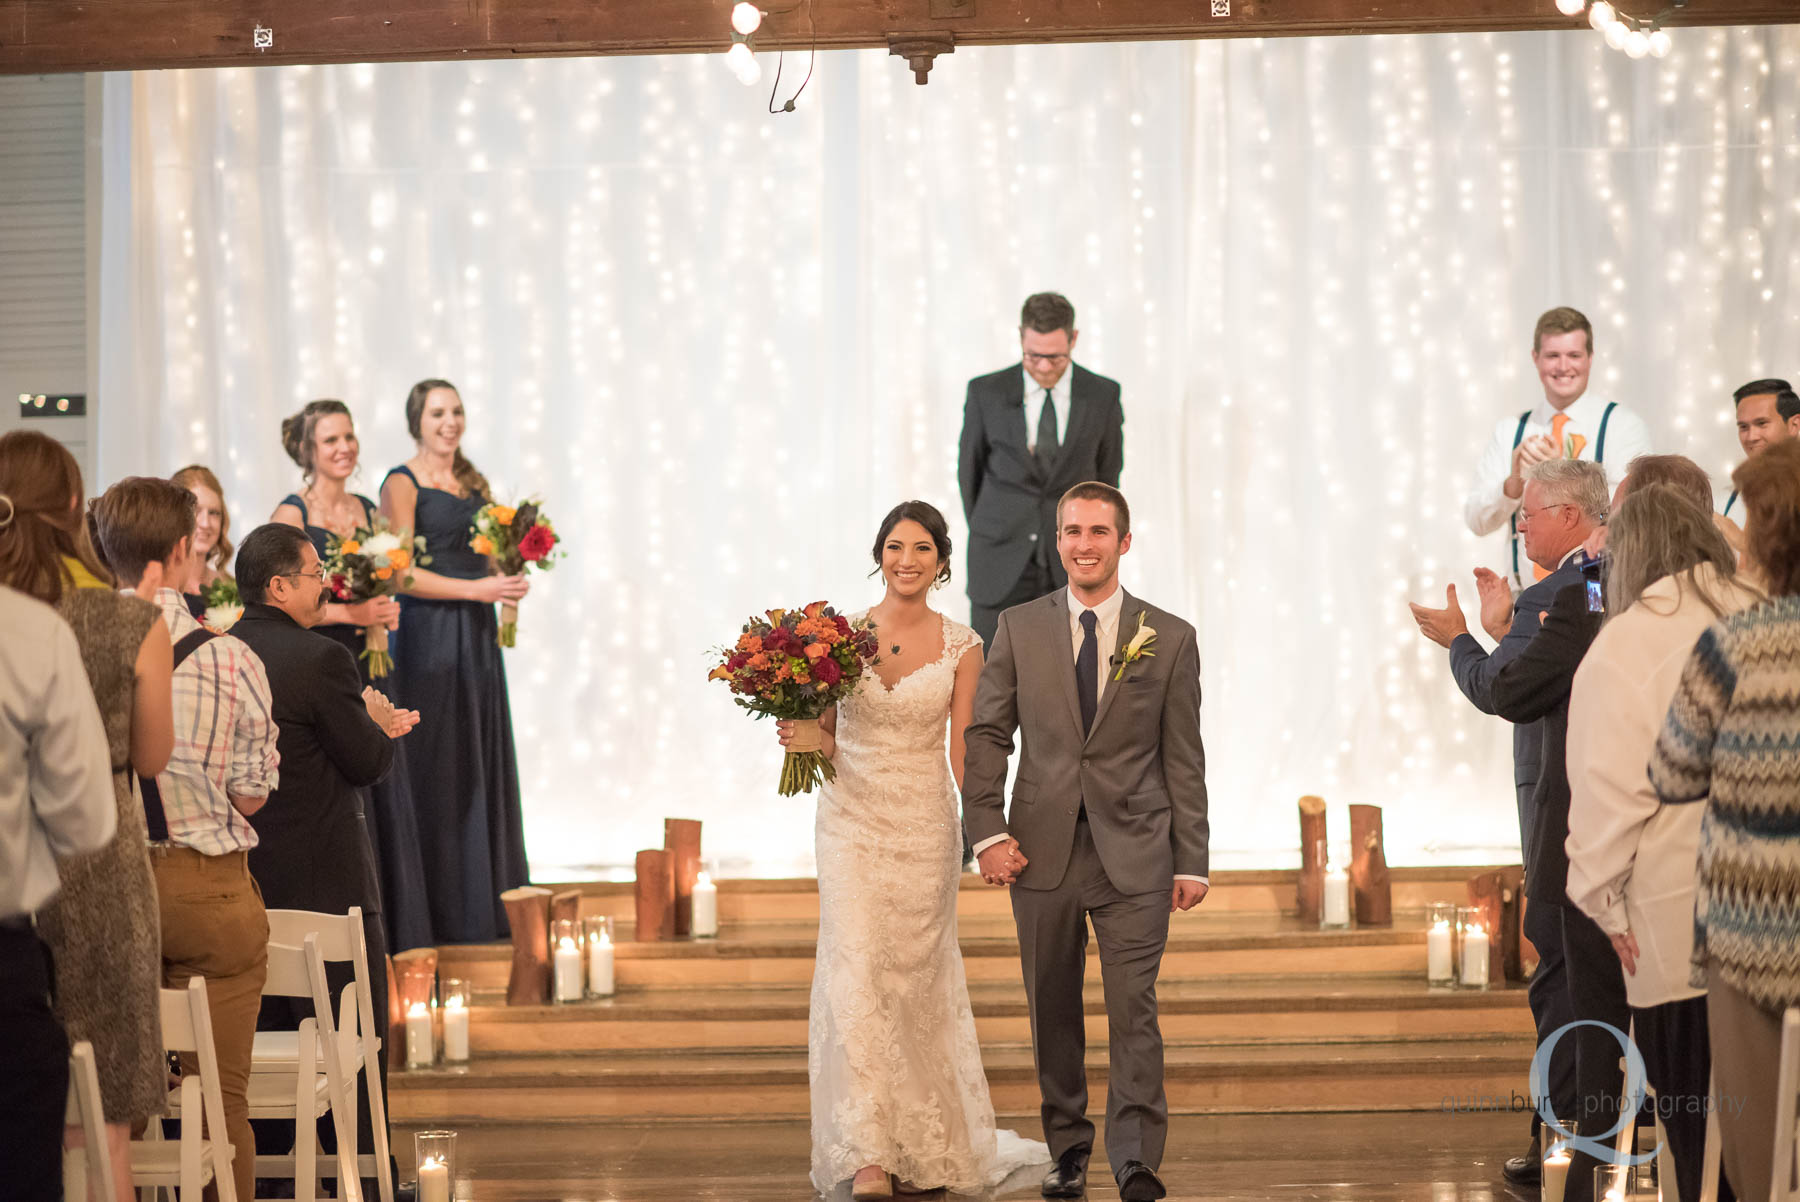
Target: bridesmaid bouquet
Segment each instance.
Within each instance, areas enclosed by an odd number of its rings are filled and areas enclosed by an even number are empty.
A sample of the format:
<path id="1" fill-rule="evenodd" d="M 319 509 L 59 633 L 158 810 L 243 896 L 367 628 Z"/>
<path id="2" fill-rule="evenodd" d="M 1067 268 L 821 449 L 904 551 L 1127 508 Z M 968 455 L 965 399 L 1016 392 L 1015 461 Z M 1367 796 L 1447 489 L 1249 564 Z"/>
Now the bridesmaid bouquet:
<path id="1" fill-rule="evenodd" d="M 771 610 L 746 622 L 735 645 L 718 649 L 722 661 L 709 673 L 709 680 L 724 680 L 735 695 L 734 703 L 758 716 L 795 721 L 796 727 L 784 759 L 779 786 L 782 797 L 811 791 L 818 783 L 835 779 L 835 769 L 823 753 L 819 717 L 854 688 L 867 668 L 877 662 L 878 643 L 875 628 L 865 620 L 853 624 L 821 600 L 798 610 Z"/>
<path id="2" fill-rule="evenodd" d="M 411 584 L 410 568 L 428 563 L 423 538 L 415 538 L 410 545 L 379 516 L 371 523 L 343 536 L 333 535 L 328 541 L 323 565 L 331 595 L 337 602 L 349 605 L 394 595 Z M 391 672 L 394 662 L 389 651 L 389 630 L 377 622 L 363 630 L 365 645 L 361 658 L 367 662 L 370 678 L 382 678 Z"/>
<path id="3" fill-rule="evenodd" d="M 226 633 L 243 613 L 243 606 L 235 580 L 228 576 L 221 576 L 200 590 L 205 607 L 203 623 L 207 628 L 219 634 Z"/>
<path id="4" fill-rule="evenodd" d="M 477 511 L 472 520 L 471 550 L 489 558 L 500 575 L 518 575 L 533 567 L 544 571 L 553 566 L 555 549 L 560 540 L 549 520 L 542 515 L 540 502 L 531 498 L 514 507 L 490 502 Z M 502 602 L 497 643 L 503 647 L 515 647 L 518 610 L 517 601 Z"/>

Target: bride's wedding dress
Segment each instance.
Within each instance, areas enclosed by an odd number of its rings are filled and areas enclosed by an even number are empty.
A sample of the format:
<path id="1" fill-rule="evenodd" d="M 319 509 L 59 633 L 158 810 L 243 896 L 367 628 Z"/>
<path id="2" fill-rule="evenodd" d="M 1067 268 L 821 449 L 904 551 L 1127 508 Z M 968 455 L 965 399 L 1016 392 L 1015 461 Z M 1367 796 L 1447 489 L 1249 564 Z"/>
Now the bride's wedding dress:
<path id="1" fill-rule="evenodd" d="M 1022 1166 L 1050 1160 L 1045 1145 L 996 1129 L 956 935 L 962 840 L 956 795 L 947 757 L 947 731 L 956 665 L 980 639 L 972 630 L 945 618 L 943 655 L 888 687 L 870 670 L 838 708 L 834 782 L 824 785 L 815 820 L 821 919 L 809 1025 L 813 1183 L 826 1194 L 863 1167 L 876 1164 L 910 1183 L 976 1194 Z"/>

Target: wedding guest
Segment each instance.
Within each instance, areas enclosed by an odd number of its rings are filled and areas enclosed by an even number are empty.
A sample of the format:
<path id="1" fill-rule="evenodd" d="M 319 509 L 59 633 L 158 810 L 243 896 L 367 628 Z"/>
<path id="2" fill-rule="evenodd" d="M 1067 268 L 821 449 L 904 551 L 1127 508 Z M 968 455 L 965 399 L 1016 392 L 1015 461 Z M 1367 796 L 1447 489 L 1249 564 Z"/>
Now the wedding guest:
<path id="1" fill-rule="evenodd" d="M 1583 583 L 1577 557 L 1605 516 L 1605 477 L 1601 466 L 1587 461 L 1551 460 L 1537 466 L 1547 475 L 1527 483 L 1517 517 L 1524 554 L 1546 575 L 1513 596 L 1509 583 L 1491 570 L 1476 569 L 1482 624 L 1498 644 L 1491 656 L 1469 632 L 1454 586 L 1447 586 L 1447 606 L 1440 609 L 1413 604 L 1410 610 L 1426 637 L 1450 650 L 1450 668 L 1461 692 L 1483 713 L 1500 715 L 1493 688 L 1496 676 L 1529 646 L 1538 633 L 1542 616 L 1563 589 Z M 1528 985 L 1528 999 L 1540 1045 L 1572 1020 L 1559 889 L 1536 894 L 1525 912 L 1524 931 L 1540 959 Z M 1513 729 L 1515 793 L 1523 857 L 1530 877 L 1539 817 L 1535 800 L 1544 769 L 1544 723 L 1535 720 L 1515 722 Z M 1554 1046 L 1544 1081 L 1545 1093 L 1558 1116 L 1571 1116 L 1577 1104 L 1575 1041 L 1565 1039 Z M 1502 1164 L 1505 1178 L 1526 1186 L 1539 1180 L 1541 1159 L 1540 1117 L 1534 1107 L 1528 1150 Z"/>
<path id="2" fill-rule="evenodd" d="M 56 1011 L 70 1039 L 93 1042 L 119 1202 L 132 1198 L 128 1143 L 130 1129 L 163 1112 L 166 1087 L 159 1013 L 160 962 L 157 903 L 135 777 L 162 772 L 170 757 L 174 737 L 171 712 L 171 645 L 154 604 L 116 592 L 111 575 L 93 548 L 83 514 L 83 487 L 78 465 L 66 448 L 42 433 L 20 430 L 0 436 L 0 490 L 10 501 L 14 519 L 0 533 L 0 583 L 54 606 L 73 631 L 107 733 L 117 833 L 102 849 L 61 860 L 62 890 L 37 914 L 37 927 L 54 956 Z"/>
<path id="3" fill-rule="evenodd" d="M 0 585 L 0 1013 L 5 1015 L 8 1033 L 0 1042 L 0 1165 L 4 1165 L 7 1196 L 23 1202 L 58 1202 L 62 1197 L 63 1120 L 67 1095 L 69 1043 L 51 1005 L 51 953 L 34 928 L 31 915 L 47 905 L 60 887 L 56 861 L 99 852 L 114 838 L 117 822 L 106 737 L 74 634 L 48 605 Z M 10 498 L 0 492 L 0 557 L 18 513 Z"/>
<path id="4" fill-rule="evenodd" d="M 1707 1014 L 1725 1171 L 1740 1198 L 1770 1197 L 1781 1021 L 1785 1008 L 1800 1004 L 1800 441 L 1790 439 L 1760 451 L 1735 470 L 1732 479 L 1740 495 L 1748 551 L 1764 571 L 1770 600 L 1725 618 L 1702 633 L 1683 671 L 1649 762 L 1650 781 L 1663 802 L 1673 807 L 1703 801 L 1693 951 L 1694 981 L 1708 988 Z"/>
<path id="5" fill-rule="evenodd" d="M 382 510 L 396 529 L 423 536 L 431 567 L 414 569 L 394 647 L 396 701 L 424 714 L 409 760 L 434 942 L 485 942 L 507 937 L 509 928 L 498 894 L 528 882 L 517 769 L 506 674 L 499 645 L 494 603 L 522 599 L 530 588 L 524 576 L 496 575 L 490 560 L 470 549 L 472 518 L 491 499 L 487 481 L 460 449 L 467 418 L 458 390 L 445 380 L 428 379 L 415 384 L 406 401 L 406 417 L 418 453 L 386 476 L 381 487 Z"/>
<path id="6" fill-rule="evenodd" d="M 1643 420 L 1627 408 L 1588 393 L 1594 350 L 1592 326 L 1585 316 L 1574 308 L 1558 307 L 1541 314 L 1534 331 L 1532 358 L 1542 390 L 1542 400 L 1531 408 L 1498 421 L 1482 453 L 1464 511 L 1468 526 L 1477 536 L 1508 528 L 1504 573 L 1516 588 L 1523 588 L 1548 573 L 1526 554 L 1516 519 L 1524 494 L 1527 468 L 1551 458 L 1574 458 L 1600 463 L 1606 468 L 1609 488 L 1617 486 L 1633 458 L 1651 451 L 1649 432 Z"/>
<path id="7" fill-rule="evenodd" d="M 1023 362 L 968 381 L 957 474 L 971 537 L 967 561 L 973 626 L 986 646 L 992 643 L 1000 612 L 1065 587 L 1067 577 L 1055 548 L 1057 504 L 1069 487 L 1088 480 L 1118 486 L 1123 463 L 1123 414 L 1118 383 L 1071 362 L 1078 336 L 1073 305 L 1061 294 L 1047 292 L 1030 295 L 1022 306 L 1019 331 Z"/>
<path id="8" fill-rule="evenodd" d="M 192 551 L 192 577 L 180 586 L 184 600 L 192 617 L 203 618 L 207 607 L 203 591 L 221 579 L 227 580 L 234 547 L 229 539 L 230 519 L 219 480 L 209 468 L 196 464 L 182 468 L 171 477 L 171 482 L 192 492 L 196 498 L 196 523 Z"/>
<path id="9" fill-rule="evenodd" d="M 1786 379 L 1769 378 L 1749 382 L 1736 389 L 1733 395 L 1738 439 L 1747 461 L 1767 448 L 1800 436 L 1800 397 Z M 1726 518 L 1731 518 L 1740 501 L 1739 491 L 1734 487 L 1719 510 Z"/>
<path id="10" fill-rule="evenodd" d="M 259 840 L 250 853 L 250 868 L 268 907 L 340 914 L 362 906 L 369 965 L 384 964 L 386 951 L 376 875 L 359 790 L 381 778 L 393 763 L 394 741 L 419 721 L 417 713 L 397 710 L 379 690 L 365 686 L 349 653 L 339 644 L 312 634 L 325 605 L 325 585 L 318 553 L 304 531 L 275 522 L 252 530 L 237 553 L 238 582 L 246 610 L 231 631 L 259 656 L 267 672 L 279 735 L 280 783 L 251 819 Z M 312 1009 L 293 999 L 265 999 L 261 1023 L 291 1031 Z M 387 1036 L 386 973 L 372 970 L 375 1035 L 385 1046 Z M 291 1126 L 273 1123 L 258 1132 L 258 1150 L 284 1152 L 291 1146 Z M 373 1147 L 366 1078 L 359 1083 L 358 1146 Z M 328 968 L 334 997 L 349 979 L 346 965 Z M 328 1118 L 319 1124 L 321 1147 L 334 1151 L 336 1134 Z M 386 1089 L 386 1057 L 378 1057 L 380 1088 Z M 365 1183 L 365 1196 L 374 1197 L 372 1181 Z"/>
<path id="11" fill-rule="evenodd" d="M 341 400 L 313 400 L 280 425 L 284 448 L 302 471 L 302 491 L 285 496 L 270 520 L 303 529 L 323 559 L 332 540 L 371 525 L 378 515 L 375 502 L 349 489 L 349 480 L 358 469 L 360 448 L 350 410 Z M 392 769 L 369 789 L 365 811 L 379 875 L 381 915 L 390 951 L 402 951 L 433 943 L 405 744 L 396 744 Z M 365 682 L 392 696 L 390 677 L 372 678 L 366 658 L 364 629 L 378 624 L 392 630 L 399 625 L 400 602 L 390 597 L 350 604 L 327 599 L 321 622 L 313 630 L 344 645 L 357 659 Z"/>
<path id="12" fill-rule="evenodd" d="M 277 781 L 277 739 L 266 672 L 257 656 L 237 638 L 213 636 L 191 616 L 176 585 L 188 580 L 196 500 L 193 493 L 166 480 L 131 476 L 108 489 L 92 508 L 101 549 L 121 588 L 157 605 L 174 646 L 173 711 L 176 736 L 173 753 L 164 772 L 141 783 L 160 913 L 163 986 L 182 989 L 194 977 L 204 977 L 229 1137 L 235 1148 L 252 1149 L 248 1094 L 256 1020 L 266 974 L 269 931 L 263 902 L 249 871 L 248 852 L 258 841 L 247 817 L 261 807 Z M 253 1156 L 236 1156 L 231 1166 L 240 1198 L 254 1195 Z"/>
<path id="13" fill-rule="evenodd" d="M 1694 643 L 1710 624 L 1761 601 L 1760 593 L 1735 578 L 1736 556 L 1712 522 L 1710 496 L 1637 481 L 1635 463 L 1629 492 L 1610 521 L 1605 623 L 1576 673 L 1569 707 L 1567 764 L 1570 785 L 1568 897 L 1607 934 L 1620 960 L 1635 1033 L 1676 1168 L 1681 1198 L 1700 1197 L 1710 1063 L 1705 988 L 1688 983 L 1701 817 L 1698 806 L 1661 806 L 1644 770 Z"/>

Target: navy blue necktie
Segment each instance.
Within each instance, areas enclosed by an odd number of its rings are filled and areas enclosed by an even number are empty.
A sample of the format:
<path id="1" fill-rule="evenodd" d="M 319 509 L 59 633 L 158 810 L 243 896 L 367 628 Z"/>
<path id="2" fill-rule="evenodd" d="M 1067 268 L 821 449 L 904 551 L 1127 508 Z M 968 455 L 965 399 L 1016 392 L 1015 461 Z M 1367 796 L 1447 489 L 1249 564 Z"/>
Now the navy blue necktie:
<path id="1" fill-rule="evenodd" d="M 1060 447 L 1057 412 L 1051 389 L 1045 388 L 1035 444 L 1035 453 L 1046 472 L 1054 466 Z"/>
<path id="2" fill-rule="evenodd" d="M 1079 617 L 1083 632 L 1083 639 L 1076 659 L 1075 674 L 1084 735 L 1090 732 L 1096 715 L 1098 683 L 1098 647 L 1096 633 L 1097 616 L 1094 610 L 1084 610 Z"/>

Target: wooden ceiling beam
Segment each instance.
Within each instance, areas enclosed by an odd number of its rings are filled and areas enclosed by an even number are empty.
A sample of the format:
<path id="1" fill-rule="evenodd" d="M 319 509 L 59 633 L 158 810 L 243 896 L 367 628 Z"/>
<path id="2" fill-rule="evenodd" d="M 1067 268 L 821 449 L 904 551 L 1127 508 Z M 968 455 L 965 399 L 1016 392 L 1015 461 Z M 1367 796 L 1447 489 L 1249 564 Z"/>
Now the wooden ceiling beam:
<path id="1" fill-rule="evenodd" d="M 534 56 L 723 52 L 730 43 L 729 0 L 0 0 L 0 74 Z M 821 48 L 968 46 L 1034 43 L 1575 28 L 1578 22 L 1559 13 L 1552 0 L 1229 0 L 1227 13 L 1213 16 L 1214 0 L 810 0 L 761 0 L 771 10 L 756 38 L 757 50 Z M 1732 25 L 1800 22 L 1796 0 L 1691 0 L 1671 14 L 1669 25 Z M 1647 17 L 1662 0 L 1624 1 L 1623 8 Z"/>

